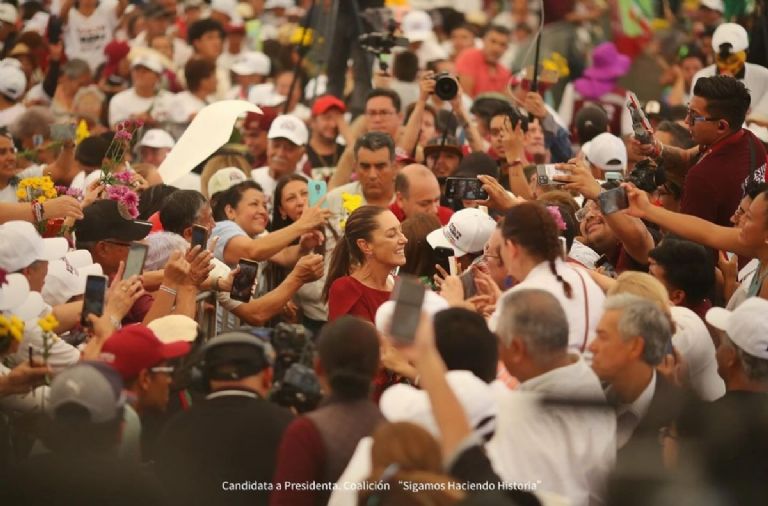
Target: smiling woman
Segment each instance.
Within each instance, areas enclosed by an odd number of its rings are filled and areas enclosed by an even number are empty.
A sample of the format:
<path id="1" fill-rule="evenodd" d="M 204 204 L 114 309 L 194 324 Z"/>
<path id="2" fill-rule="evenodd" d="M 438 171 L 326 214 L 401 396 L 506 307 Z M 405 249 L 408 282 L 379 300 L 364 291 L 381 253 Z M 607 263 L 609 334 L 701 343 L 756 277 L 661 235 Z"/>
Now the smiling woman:
<path id="1" fill-rule="evenodd" d="M 324 293 L 329 303 L 328 320 L 329 322 L 347 313 L 374 322 L 376 312 L 379 306 L 389 299 L 393 286 L 393 280 L 390 276 L 392 269 L 406 264 L 405 247 L 408 241 L 402 231 L 401 224 L 392 212 L 387 209 L 373 206 L 363 206 L 354 211 L 347 220 L 344 237 L 339 240 L 333 252 Z"/>

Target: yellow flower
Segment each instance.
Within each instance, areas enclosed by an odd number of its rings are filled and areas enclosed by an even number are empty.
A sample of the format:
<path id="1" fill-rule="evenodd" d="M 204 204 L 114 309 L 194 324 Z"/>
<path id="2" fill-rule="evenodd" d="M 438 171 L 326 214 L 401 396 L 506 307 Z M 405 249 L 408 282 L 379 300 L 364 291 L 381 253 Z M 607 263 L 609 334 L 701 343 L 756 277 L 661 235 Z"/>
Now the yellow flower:
<path id="1" fill-rule="evenodd" d="M 46 316 L 38 320 L 38 324 L 43 332 L 53 332 L 55 328 L 60 324 L 52 313 L 51 313 Z"/>
<path id="2" fill-rule="evenodd" d="M 16 194 L 18 199 L 23 199 L 27 198 L 27 193 L 25 189 L 20 186 L 17 190 Z"/>
<path id="3" fill-rule="evenodd" d="M 22 340 L 24 329 L 24 322 L 19 318 L 15 316 L 7 317 L 3 315 L 0 315 L 0 337 L 5 337 L 10 334 L 15 340 L 20 341 Z"/>

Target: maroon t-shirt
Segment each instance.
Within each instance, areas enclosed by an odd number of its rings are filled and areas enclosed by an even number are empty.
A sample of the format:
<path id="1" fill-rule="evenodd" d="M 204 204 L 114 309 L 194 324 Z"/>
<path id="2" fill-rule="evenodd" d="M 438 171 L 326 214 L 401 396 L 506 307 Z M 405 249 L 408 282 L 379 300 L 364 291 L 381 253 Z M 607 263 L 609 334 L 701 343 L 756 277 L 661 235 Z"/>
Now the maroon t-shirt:
<path id="1" fill-rule="evenodd" d="M 545 24 L 563 21 L 568 14 L 574 10 L 575 6 L 575 0 L 544 0 L 544 20 Z"/>
<path id="2" fill-rule="evenodd" d="M 335 280 L 330 287 L 328 302 L 329 309 L 327 321 L 331 322 L 344 315 L 353 315 L 374 323 L 376 312 L 380 306 L 390 298 L 391 292 L 378 290 L 370 288 L 351 276 L 345 276 Z"/>
<path id="3" fill-rule="evenodd" d="M 696 216 L 721 226 L 731 227 L 730 218 L 738 206 L 743 196 L 743 188 L 745 181 L 752 171 L 766 165 L 766 154 L 762 143 L 749 131 L 742 129 L 702 152 L 696 164 L 689 169 L 685 179 L 680 212 Z M 755 167 L 750 167 L 750 137 L 752 141 L 753 157 Z"/>

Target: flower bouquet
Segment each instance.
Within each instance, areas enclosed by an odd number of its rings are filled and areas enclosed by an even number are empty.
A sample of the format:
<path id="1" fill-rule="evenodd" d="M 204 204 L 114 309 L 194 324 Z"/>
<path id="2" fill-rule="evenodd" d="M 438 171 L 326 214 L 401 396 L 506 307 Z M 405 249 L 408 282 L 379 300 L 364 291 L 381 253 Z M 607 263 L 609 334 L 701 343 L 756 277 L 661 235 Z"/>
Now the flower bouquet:
<path id="1" fill-rule="evenodd" d="M 19 182 L 16 191 L 16 196 L 20 202 L 27 202 L 31 203 L 37 229 L 43 237 L 52 237 L 63 235 L 62 229 L 62 220 L 49 220 L 45 218 L 42 204 L 48 200 L 58 197 L 59 193 L 56 188 L 52 179 L 48 176 L 24 178 Z"/>
<path id="2" fill-rule="evenodd" d="M 130 150 L 131 142 L 137 133 L 143 126 L 143 122 L 139 120 L 125 120 L 117 125 L 115 135 L 107 150 L 101 169 L 100 183 L 104 189 L 104 196 L 108 199 L 117 201 L 119 211 L 122 217 L 129 220 L 137 219 L 139 213 L 138 209 L 139 197 L 135 190 L 134 174 L 128 170 L 119 170 L 126 152 Z"/>

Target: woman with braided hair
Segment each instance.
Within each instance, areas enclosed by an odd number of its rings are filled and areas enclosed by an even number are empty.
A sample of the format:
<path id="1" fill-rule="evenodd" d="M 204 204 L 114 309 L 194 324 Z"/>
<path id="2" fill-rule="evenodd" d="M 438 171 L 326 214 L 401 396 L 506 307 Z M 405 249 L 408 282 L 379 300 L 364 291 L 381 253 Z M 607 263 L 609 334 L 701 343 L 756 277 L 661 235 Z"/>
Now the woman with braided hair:
<path id="1" fill-rule="evenodd" d="M 567 228 L 557 206 L 545 206 L 538 202 L 527 202 L 511 208 L 505 216 L 501 230 L 504 243 L 501 249 L 501 255 L 508 274 L 518 282 L 501 297 L 516 290 L 533 288 L 547 290 L 556 297 L 565 311 L 569 325 L 569 348 L 575 352 L 583 352 L 594 337 L 603 309 L 604 294 L 587 272 L 580 267 L 566 262 L 563 257 L 563 248 L 560 235 Z M 499 301 L 488 325 L 493 331 L 504 316 L 499 309 L 503 306 Z"/>

